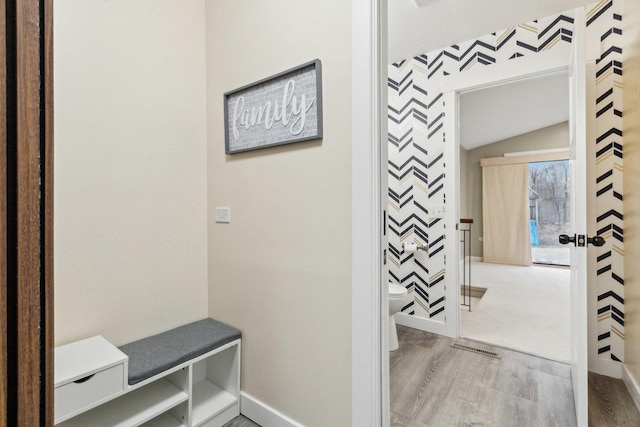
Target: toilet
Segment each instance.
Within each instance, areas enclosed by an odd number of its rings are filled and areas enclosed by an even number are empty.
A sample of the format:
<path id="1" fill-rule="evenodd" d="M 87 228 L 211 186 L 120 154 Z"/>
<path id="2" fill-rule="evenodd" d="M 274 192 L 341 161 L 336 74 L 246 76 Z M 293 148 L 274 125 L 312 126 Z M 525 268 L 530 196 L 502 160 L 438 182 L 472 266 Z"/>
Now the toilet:
<path id="1" fill-rule="evenodd" d="M 399 312 L 406 303 L 408 292 L 404 286 L 389 282 L 389 294 L 388 298 L 389 306 L 389 351 L 394 351 L 399 348 L 397 334 L 395 319 L 395 314 Z"/>

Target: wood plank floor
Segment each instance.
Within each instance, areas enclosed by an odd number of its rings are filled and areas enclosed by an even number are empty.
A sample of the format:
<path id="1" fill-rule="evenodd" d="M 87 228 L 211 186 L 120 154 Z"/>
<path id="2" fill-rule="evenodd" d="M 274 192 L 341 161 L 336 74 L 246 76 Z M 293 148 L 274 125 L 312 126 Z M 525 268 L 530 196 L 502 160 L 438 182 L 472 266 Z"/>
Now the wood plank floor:
<path id="1" fill-rule="evenodd" d="M 593 373 L 589 373 L 589 427 L 605 427 L 640 426 L 640 414 L 634 404 L 622 380 L 611 378 Z"/>
<path id="2" fill-rule="evenodd" d="M 399 350 L 390 353 L 391 411 L 391 427 L 398 427 L 501 426 L 508 427 L 572 427 L 576 425 L 570 369 L 569 365 L 464 340 L 455 340 L 398 325 Z M 640 414 L 635 407 L 622 381 L 591 373 L 589 377 L 589 427 L 623 427 L 640 426 Z M 498 359 L 450 347 L 456 341 L 499 352 L 503 358 Z M 242 415 L 228 423 L 223 427 L 261 427 Z"/>
<path id="3" fill-rule="evenodd" d="M 465 342 L 472 346 L 499 351 L 503 358 L 498 359 L 450 347 L 455 340 L 409 328 L 398 326 L 400 349 L 392 353 L 390 359 L 391 379 L 391 425 L 396 427 L 499 426 L 539 427 L 544 426 L 572 427 L 576 425 L 570 369 L 567 365 L 507 350 L 497 349 L 471 342 Z"/>
<path id="4" fill-rule="evenodd" d="M 223 426 L 224 427 L 260 427 L 260 426 L 242 415 L 240 415 L 228 423 Z"/>

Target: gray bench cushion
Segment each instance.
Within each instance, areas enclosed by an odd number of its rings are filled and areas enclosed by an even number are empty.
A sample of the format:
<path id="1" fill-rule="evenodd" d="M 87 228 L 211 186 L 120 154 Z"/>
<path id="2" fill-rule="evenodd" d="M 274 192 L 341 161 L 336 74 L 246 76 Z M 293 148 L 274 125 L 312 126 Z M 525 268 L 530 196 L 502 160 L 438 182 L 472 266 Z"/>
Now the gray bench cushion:
<path id="1" fill-rule="evenodd" d="M 242 337 L 240 331 L 234 328 L 212 319 L 208 318 L 121 346 L 120 350 L 129 356 L 129 384 L 133 385 L 189 360 L 197 357 Z"/>

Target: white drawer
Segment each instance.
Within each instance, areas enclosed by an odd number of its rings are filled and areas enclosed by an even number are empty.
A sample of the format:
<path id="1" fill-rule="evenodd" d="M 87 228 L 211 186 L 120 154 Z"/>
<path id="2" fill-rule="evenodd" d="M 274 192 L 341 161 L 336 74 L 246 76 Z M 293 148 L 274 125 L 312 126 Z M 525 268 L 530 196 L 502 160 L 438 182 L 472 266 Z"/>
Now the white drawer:
<path id="1" fill-rule="evenodd" d="M 90 376 L 60 386 L 55 388 L 54 401 L 55 419 L 57 420 L 68 415 L 78 413 L 84 409 L 91 407 L 124 390 L 124 364 L 120 364 L 98 372 Z"/>

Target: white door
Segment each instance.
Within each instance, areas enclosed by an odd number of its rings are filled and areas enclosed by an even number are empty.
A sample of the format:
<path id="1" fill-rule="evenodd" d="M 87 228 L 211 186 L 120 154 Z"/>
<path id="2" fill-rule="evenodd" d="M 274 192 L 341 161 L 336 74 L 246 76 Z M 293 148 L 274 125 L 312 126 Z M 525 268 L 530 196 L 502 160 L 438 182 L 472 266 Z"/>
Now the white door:
<path id="1" fill-rule="evenodd" d="M 572 375 L 577 423 L 579 427 L 587 426 L 588 407 L 587 312 L 587 254 L 586 239 L 587 221 L 586 214 L 587 208 L 586 185 L 587 181 L 586 172 L 586 80 L 584 30 L 583 21 L 576 16 L 575 36 L 573 40 L 570 68 L 570 121 L 572 190 L 571 211 L 572 236 L 578 241 L 569 243 L 571 254 L 571 347 Z M 584 14 L 584 9 L 576 10 L 577 14 Z"/>

